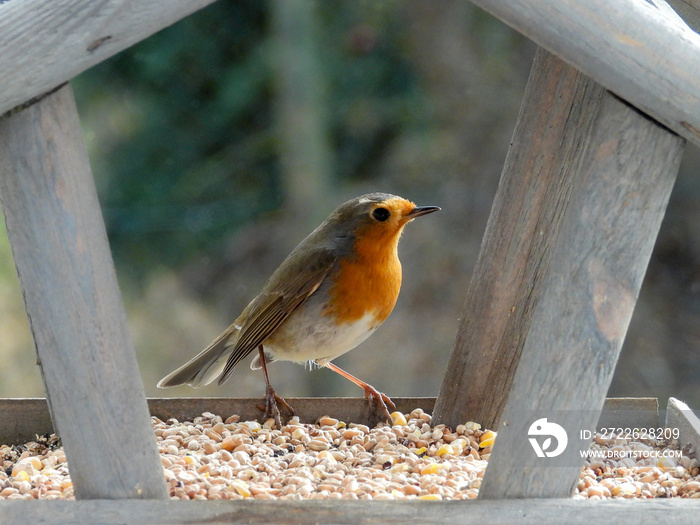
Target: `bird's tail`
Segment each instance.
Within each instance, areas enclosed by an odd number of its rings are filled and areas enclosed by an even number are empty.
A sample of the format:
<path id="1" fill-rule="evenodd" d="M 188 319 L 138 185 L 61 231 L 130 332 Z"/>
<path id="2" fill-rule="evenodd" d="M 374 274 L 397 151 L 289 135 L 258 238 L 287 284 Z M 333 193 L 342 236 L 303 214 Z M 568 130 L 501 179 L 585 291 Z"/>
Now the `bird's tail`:
<path id="1" fill-rule="evenodd" d="M 165 388 L 188 384 L 195 388 L 209 384 L 221 374 L 240 332 L 240 326 L 233 324 L 218 337 L 206 348 L 195 357 L 160 380 L 157 385 L 158 388 Z"/>

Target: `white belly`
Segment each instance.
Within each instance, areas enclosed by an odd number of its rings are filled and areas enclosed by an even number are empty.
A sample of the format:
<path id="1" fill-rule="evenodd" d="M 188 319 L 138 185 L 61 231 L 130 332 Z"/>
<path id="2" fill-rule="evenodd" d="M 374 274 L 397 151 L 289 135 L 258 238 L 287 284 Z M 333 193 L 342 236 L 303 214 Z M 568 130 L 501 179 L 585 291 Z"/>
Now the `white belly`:
<path id="1" fill-rule="evenodd" d="M 322 366 L 339 356 L 354 348 L 370 336 L 378 326 L 374 315 L 366 315 L 357 321 L 349 323 L 337 324 L 329 317 L 320 315 L 322 305 L 310 305 L 306 303 L 310 308 L 302 308 L 297 311 L 278 328 L 263 344 L 265 350 L 274 360 L 286 360 L 301 363 L 308 361 L 316 361 Z"/>

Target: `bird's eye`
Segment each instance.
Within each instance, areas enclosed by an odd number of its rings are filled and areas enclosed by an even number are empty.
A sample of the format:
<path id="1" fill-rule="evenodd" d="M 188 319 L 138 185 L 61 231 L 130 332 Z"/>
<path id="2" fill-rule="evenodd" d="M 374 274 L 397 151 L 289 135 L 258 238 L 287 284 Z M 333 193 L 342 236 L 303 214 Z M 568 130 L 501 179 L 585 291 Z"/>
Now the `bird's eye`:
<path id="1" fill-rule="evenodd" d="M 372 213 L 372 215 L 376 220 L 381 222 L 385 221 L 389 218 L 390 214 L 389 210 L 386 210 L 388 209 L 381 207 L 377 207 L 379 208 L 374 209 Z"/>

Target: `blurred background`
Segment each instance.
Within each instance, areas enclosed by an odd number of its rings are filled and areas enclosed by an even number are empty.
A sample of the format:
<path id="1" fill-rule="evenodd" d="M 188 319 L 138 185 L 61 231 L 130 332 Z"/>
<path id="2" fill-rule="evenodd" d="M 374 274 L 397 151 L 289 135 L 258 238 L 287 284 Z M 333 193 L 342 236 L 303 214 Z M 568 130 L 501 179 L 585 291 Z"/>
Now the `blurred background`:
<path id="1" fill-rule="evenodd" d="M 334 362 L 392 396 L 437 396 L 535 50 L 533 43 L 463 0 L 425 1 L 289 0 L 219 1 L 77 77 L 73 83 L 147 396 L 263 396 L 262 374 L 242 363 L 223 387 L 156 389 L 156 381 L 202 349 L 236 317 L 292 248 L 339 204 L 364 192 L 383 191 L 398 194 L 423 205 L 440 205 L 444 211 L 409 225 L 399 246 L 405 280 L 395 312 L 369 340 Z M 700 254 L 700 154 L 689 145 L 609 394 L 617 396 L 659 396 L 663 405 L 670 394 L 700 407 Z M 0 231 L 0 385 L 1 397 L 43 396 L 43 389 L 4 226 Z M 279 361 L 270 368 L 272 383 L 282 396 L 360 396 L 360 389 L 333 373 Z"/>

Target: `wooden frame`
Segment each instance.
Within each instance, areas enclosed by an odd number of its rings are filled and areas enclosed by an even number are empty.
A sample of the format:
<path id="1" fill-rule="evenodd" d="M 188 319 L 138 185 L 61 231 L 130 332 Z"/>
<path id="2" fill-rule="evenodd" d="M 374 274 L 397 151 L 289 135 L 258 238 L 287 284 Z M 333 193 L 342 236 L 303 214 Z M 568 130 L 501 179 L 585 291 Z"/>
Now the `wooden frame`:
<path id="1" fill-rule="evenodd" d="M 181 421 L 191 420 L 206 411 L 226 417 L 236 413 L 243 420 L 259 420 L 260 412 L 257 407 L 261 403 L 259 398 L 200 398 L 151 398 L 147 400 L 150 414 L 164 421 L 171 418 Z M 17 399 L 0 399 L 0 443 L 11 445 L 30 441 L 38 435 L 54 432 L 46 398 L 21 398 Z M 367 404 L 363 398 L 289 398 L 288 400 L 294 407 L 302 423 L 315 423 L 321 416 L 330 415 L 342 421 L 369 424 Z M 659 422 L 658 400 L 654 398 L 611 398 L 606 400 L 598 426 L 655 427 Z M 393 398 L 399 412 L 408 413 L 417 407 L 429 413 L 433 410 L 437 398 L 411 398 Z"/>
<path id="2" fill-rule="evenodd" d="M 147 0 L 132 2 L 125 0 L 54 0 L 47 2 L 36 0 L 24 0 L 20 2 L 10 1 L 0 5 L 0 46 L 4 51 L 0 56 L 0 71 L 13 73 L 3 76 L 3 88 L 0 92 L 0 115 L 12 110 L 17 111 L 89 68 L 209 4 L 215 0 L 170 0 L 166 2 Z"/>
<path id="3" fill-rule="evenodd" d="M 663 0 L 639 1 L 633 0 L 617 0 L 613 3 L 600 0 L 581 2 L 574 0 L 542 0 L 535 2 L 525 0 L 504 2 L 497 0 L 472 0 L 478 5 L 589 76 L 617 95 L 689 141 L 700 145 L 700 38 Z M 691 14 L 699 19 L 696 2 Z"/>

